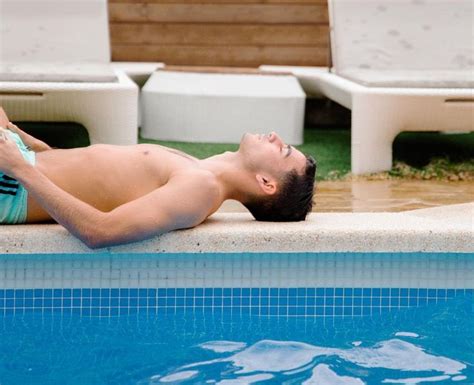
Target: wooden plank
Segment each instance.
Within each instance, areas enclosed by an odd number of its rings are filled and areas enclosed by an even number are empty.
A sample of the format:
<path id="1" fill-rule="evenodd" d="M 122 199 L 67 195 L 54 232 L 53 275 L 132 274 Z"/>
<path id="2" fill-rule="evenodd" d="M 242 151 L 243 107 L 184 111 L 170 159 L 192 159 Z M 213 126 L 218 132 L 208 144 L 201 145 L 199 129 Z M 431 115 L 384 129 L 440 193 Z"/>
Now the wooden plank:
<path id="1" fill-rule="evenodd" d="M 291 4 L 289 5 L 300 4 L 327 4 L 327 0 L 184 0 L 186 1 L 180 0 L 109 0 L 109 4 L 124 3 L 135 4 L 139 3 L 158 4 L 277 4 L 284 5 Z"/>
<path id="2" fill-rule="evenodd" d="M 328 24 L 328 10 L 326 5 L 316 4 L 279 5 L 273 4 L 179 4 L 116 3 L 109 5 L 109 18 L 111 22 L 160 22 L 167 23 L 171 22 L 210 23 L 323 23 Z"/>
<path id="3" fill-rule="evenodd" d="M 222 66 L 257 67 L 262 64 L 289 65 L 322 66 L 327 65 L 328 51 L 327 47 L 295 46 L 269 47 L 243 46 L 209 46 L 143 45 L 131 45 L 115 44 L 112 48 L 112 57 L 114 61 L 152 61 L 163 62 L 170 65 Z"/>
<path id="4" fill-rule="evenodd" d="M 324 46 L 328 45 L 328 25 L 261 25 L 201 24 L 112 24 L 110 28 L 112 44 L 129 44 L 152 45 L 156 44 L 163 45 L 167 44 L 176 45 L 264 45 L 268 46 L 275 45 L 319 45 Z"/>

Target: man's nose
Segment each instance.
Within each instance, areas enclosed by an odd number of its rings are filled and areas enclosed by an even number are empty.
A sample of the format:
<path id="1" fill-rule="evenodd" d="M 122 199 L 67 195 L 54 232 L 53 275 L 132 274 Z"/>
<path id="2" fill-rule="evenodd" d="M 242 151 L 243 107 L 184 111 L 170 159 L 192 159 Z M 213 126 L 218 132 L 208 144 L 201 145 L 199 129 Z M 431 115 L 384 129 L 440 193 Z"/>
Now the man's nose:
<path id="1" fill-rule="evenodd" d="M 271 132 L 270 138 L 271 138 L 270 142 L 280 145 L 284 144 L 283 143 L 281 137 L 276 133 L 275 132 Z"/>

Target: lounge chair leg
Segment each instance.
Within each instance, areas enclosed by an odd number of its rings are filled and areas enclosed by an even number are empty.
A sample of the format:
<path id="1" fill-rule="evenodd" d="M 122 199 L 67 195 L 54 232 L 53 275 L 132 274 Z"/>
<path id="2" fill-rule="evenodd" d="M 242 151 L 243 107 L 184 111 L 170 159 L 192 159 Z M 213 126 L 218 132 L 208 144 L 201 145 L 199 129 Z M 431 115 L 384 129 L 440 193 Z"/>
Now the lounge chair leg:
<path id="1" fill-rule="evenodd" d="M 352 112 L 351 151 L 351 168 L 353 174 L 362 174 L 390 170 L 392 166 L 392 144 L 395 137 L 400 131 L 397 126 L 396 107 L 379 95 L 376 99 L 372 96 L 359 95 L 353 99 Z"/>

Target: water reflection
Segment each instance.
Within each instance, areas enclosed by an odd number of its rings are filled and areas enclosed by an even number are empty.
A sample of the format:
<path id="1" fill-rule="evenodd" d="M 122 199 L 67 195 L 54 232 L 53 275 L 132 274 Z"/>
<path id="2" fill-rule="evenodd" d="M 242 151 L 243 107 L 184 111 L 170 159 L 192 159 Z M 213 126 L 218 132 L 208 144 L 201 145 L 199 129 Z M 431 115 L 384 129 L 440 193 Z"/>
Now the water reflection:
<path id="1" fill-rule="evenodd" d="M 170 382 L 177 383 L 188 382 L 199 383 L 198 378 L 206 379 L 205 383 L 226 384 L 249 384 L 270 382 L 280 377 L 288 379 L 300 378 L 302 384 L 335 385 L 357 385 L 366 384 L 367 369 L 379 369 L 385 378 L 380 377 L 381 383 L 417 384 L 423 382 L 437 382 L 449 380 L 456 381 L 467 377 L 460 375 L 467 365 L 454 359 L 429 353 L 411 341 L 393 338 L 366 347 L 361 345 L 346 349 L 318 346 L 302 342 L 290 341 L 262 340 L 249 346 L 242 342 L 222 341 L 210 341 L 199 345 L 200 349 L 210 350 L 222 355 L 234 353 L 223 357 L 188 364 L 162 377 L 156 375 L 150 379 L 150 383 L 163 383 Z M 417 333 L 399 332 L 397 336 L 405 336 L 412 339 L 417 337 Z"/>

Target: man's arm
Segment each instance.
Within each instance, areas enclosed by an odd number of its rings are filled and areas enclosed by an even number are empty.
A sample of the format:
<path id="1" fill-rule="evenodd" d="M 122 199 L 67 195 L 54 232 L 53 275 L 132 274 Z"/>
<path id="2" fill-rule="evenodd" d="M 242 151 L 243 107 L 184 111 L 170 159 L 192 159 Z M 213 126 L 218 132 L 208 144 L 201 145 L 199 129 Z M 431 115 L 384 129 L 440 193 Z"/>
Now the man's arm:
<path id="1" fill-rule="evenodd" d="M 103 247 L 142 240 L 172 230 L 192 227 L 204 221 L 216 203 L 218 196 L 218 190 L 213 179 L 208 174 L 173 178 L 164 186 L 138 199 L 118 207 L 110 212 L 103 212 L 74 197 L 57 186 L 33 166 L 24 161 L 16 147 L 11 140 L 0 137 L 0 170 L 17 179 L 49 214 L 60 224 L 91 248 Z"/>

